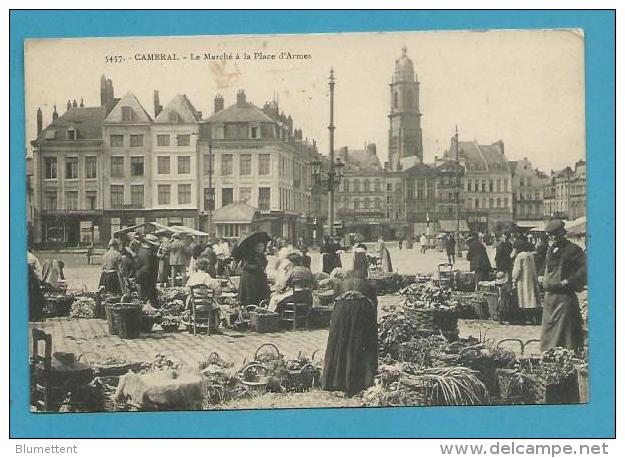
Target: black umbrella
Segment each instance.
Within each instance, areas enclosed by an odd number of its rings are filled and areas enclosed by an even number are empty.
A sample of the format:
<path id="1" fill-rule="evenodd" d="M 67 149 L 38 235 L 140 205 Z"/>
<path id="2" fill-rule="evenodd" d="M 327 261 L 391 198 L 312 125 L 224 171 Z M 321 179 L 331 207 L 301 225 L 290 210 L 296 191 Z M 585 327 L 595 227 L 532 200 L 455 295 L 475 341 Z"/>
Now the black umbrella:
<path id="1" fill-rule="evenodd" d="M 231 254 L 234 259 L 239 260 L 250 254 L 254 252 L 255 248 L 258 243 L 262 243 L 266 244 L 271 240 L 270 236 L 265 232 L 255 232 L 245 236 L 240 239 L 234 247 Z"/>

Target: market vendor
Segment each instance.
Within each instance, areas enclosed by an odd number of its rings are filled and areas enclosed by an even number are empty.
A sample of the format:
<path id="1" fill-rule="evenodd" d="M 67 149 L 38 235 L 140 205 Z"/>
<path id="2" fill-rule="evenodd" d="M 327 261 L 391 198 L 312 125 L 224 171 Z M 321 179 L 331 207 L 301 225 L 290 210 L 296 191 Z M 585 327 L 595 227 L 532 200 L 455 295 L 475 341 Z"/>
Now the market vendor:
<path id="1" fill-rule="evenodd" d="M 354 246 L 353 251 L 353 270 L 358 270 L 362 272 L 364 278 L 368 278 L 368 267 L 367 250 L 366 245 L 362 243 L 359 243 Z"/>
<path id="2" fill-rule="evenodd" d="M 108 249 L 103 256 L 102 261 L 102 271 L 99 286 L 105 288 L 105 292 L 113 294 L 125 294 L 127 290 L 126 280 L 121 276 L 121 266 L 122 256 L 120 252 L 120 241 L 114 238 L 109 241 Z"/>
<path id="3" fill-rule="evenodd" d="M 158 274 L 158 262 L 157 251 L 160 244 L 158 238 L 154 235 L 148 234 L 143 237 L 143 241 L 138 251 L 136 262 L 136 276 L 137 284 L 140 300 L 150 303 L 153 307 L 157 306 L 158 301 L 156 285 Z"/>
<path id="4" fill-rule="evenodd" d="M 581 292 L 586 284 L 586 259 L 584 251 L 577 245 L 569 241 L 566 237 L 566 232 L 563 221 L 559 219 L 553 219 L 547 223 L 545 230 L 549 235 L 551 244 L 547 252 L 544 269 L 543 286 L 545 290 L 545 296 L 542 320 L 541 349 L 544 352 L 556 347 L 562 347 L 575 351 L 580 351 L 583 345 L 583 324 L 576 292 Z"/>
<path id="5" fill-rule="evenodd" d="M 329 391 L 342 391 L 351 396 L 372 385 L 377 371 L 378 363 L 377 304 L 376 291 L 363 276 L 363 271 L 352 271 L 345 280 L 340 283 L 338 290 L 340 294 L 336 299 L 329 332 L 321 380 L 322 388 Z"/>
<path id="6" fill-rule="evenodd" d="M 266 244 L 262 242 L 258 242 L 252 249 L 240 254 L 242 268 L 242 272 L 239 285 L 239 301 L 241 305 L 259 305 L 263 300 L 267 300 L 270 295 L 270 291 L 266 273 L 267 259 L 265 253 Z"/>
<path id="7" fill-rule="evenodd" d="M 342 266 L 339 253 L 338 252 L 341 248 L 339 244 L 334 241 L 328 236 L 324 236 L 324 242 L 320 249 L 322 264 L 322 271 L 329 274 L 336 268 Z"/>
<path id="8" fill-rule="evenodd" d="M 302 265 L 302 257 L 299 253 L 293 252 L 288 255 L 288 260 L 292 266 L 284 282 L 280 287 L 280 289 L 272 294 L 269 303 L 269 310 L 274 311 L 279 313 L 283 305 L 289 302 L 302 303 L 309 303 L 312 307 L 312 289 L 314 285 L 314 278 L 310 269 Z"/>
<path id="9" fill-rule="evenodd" d="M 379 234 L 377 245 L 379 255 L 381 262 L 381 268 L 382 272 L 387 273 L 393 272 L 392 263 L 389 250 L 386 248 L 383 236 Z"/>
<path id="10" fill-rule="evenodd" d="M 55 259 L 46 259 L 43 263 L 41 269 L 42 278 L 41 279 L 42 283 L 50 287 L 55 289 L 59 288 L 61 282 L 65 280 L 64 273 L 64 265 L 63 261 Z"/>
<path id="11" fill-rule="evenodd" d="M 477 233 L 471 233 L 467 241 L 468 249 L 466 257 L 470 264 L 470 268 L 475 274 L 475 279 L 476 289 L 479 289 L 479 282 L 487 280 L 491 269 L 491 264 L 485 247 Z"/>

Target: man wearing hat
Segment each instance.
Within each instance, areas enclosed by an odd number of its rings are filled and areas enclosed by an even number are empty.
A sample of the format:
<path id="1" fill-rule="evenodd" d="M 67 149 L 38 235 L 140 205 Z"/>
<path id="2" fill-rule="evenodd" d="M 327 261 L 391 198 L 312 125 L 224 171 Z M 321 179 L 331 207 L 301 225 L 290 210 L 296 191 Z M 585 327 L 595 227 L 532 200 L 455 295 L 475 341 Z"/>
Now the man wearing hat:
<path id="1" fill-rule="evenodd" d="M 547 252 L 544 269 L 543 285 L 545 290 L 545 296 L 542 321 L 541 344 L 541 350 L 546 351 L 555 347 L 562 347 L 576 351 L 580 350 L 583 345 L 583 339 L 582 320 L 576 292 L 582 291 L 586 283 L 586 260 L 584 252 L 581 248 L 567 239 L 563 221 L 559 219 L 553 219 L 546 225 L 545 230 L 549 235 L 551 244 Z"/>
<path id="2" fill-rule="evenodd" d="M 149 301 L 152 306 L 156 306 L 157 302 L 157 293 L 156 286 L 158 271 L 158 263 L 157 250 L 160 244 L 158 237 L 152 234 L 146 234 L 143 239 L 137 255 L 136 262 L 137 267 L 136 276 L 139 296 L 142 301 Z"/>

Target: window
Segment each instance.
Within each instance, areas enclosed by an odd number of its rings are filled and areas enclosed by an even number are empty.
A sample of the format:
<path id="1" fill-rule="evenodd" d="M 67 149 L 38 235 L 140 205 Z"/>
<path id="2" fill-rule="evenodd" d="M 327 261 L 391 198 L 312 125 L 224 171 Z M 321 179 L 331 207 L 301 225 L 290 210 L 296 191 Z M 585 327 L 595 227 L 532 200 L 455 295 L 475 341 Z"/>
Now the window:
<path id="1" fill-rule="evenodd" d="M 377 192 L 381 191 L 381 184 L 379 180 L 375 180 L 374 189 Z"/>
<path id="2" fill-rule="evenodd" d="M 357 179 L 355 179 L 353 185 L 354 183 L 354 192 L 360 192 L 360 181 Z"/>
<path id="3" fill-rule="evenodd" d="M 179 184 L 178 187 L 178 203 L 181 204 L 190 204 L 191 202 L 191 185 L 189 184 Z"/>
<path id="4" fill-rule="evenodd" d="M 491 180 L 489 180 L 489 192 L 494 192 L 494 182 Z"/>
<path id="5" fill-rule="evenodd" d="M 212 130 L 213 138 L 216 139 L 224 139 L 224 126 L 214 126 Z"/>
<path id="6" fill-rule="evenodd" d="M 78 177 L 78 158 L 76 157 L 67 157 L 65 163 L 66 167 L 65 176 L 66 179 L 77 179 Z"/>
<path id="7" fill-rule="evenodd" d="M 46 210 L 56 210 L 57 208 L 57 192 L 55 191 L 47 191 L 45 194 L 45 206 Z"/>
<path id="8" fill-rule="evenodd" d="M 127 106 L 123 106 L 122 108 L 121 106 L 122 116 L 122 121 L 132 121 L 134 116 L 134 114 L 132 108 Z"/>
<path id="9" fill-rule="evenodd" d="M 73 128 L 69 128 L 67 131 L 67 139 L 70 140 L 76 140 L 77 138 L 77 133 L 75 129 Z"/>
<path id="10" fill-rule="evenodd" d="M 233 203 L 233 189 L 231 188 L 222 188 L 222 206 L 225 206 Z"/>
<path id="11" fill-rule="evenodd" d="M 489 200 L 489 208 L 493 208 L 494 206 L 494 200 L 495 199 L 491 198 Z"/>
<path id="12" fill-rule="evenodd" d="M 113 147 L 123 147 L 124 141 L 124 136 L 122 135 L 110 135 L 110 146 Z"/>
<path id="13" fill-rule="evenodd" d="M 355 199 L 354 202 L 354 209 L 359 209 L 360 207 L 360 203 L 359 199 Z"/>
<path id="14" fill-rule="evenodd" d="M 208 175 L 215 172 L 215 156 L 211 154 L 212 155 L 205 154 L 203 157 L 203 171 L 204 175 Z"/>
<path id="15" fill-rule="evenodd" d="M 392 191 L 392 185 L 391 183 L 387 183 L 387 191 Z"/>
<path id="16" fill-rule="evenodd" d="M 171 185 L 165 184 L 159 184 L 157 189 L 158 191 L 158 204 L 161 205 L 169 205 L 171 202 Z"/>
<path id="17" fill-rule="evenodd" d="M 481 208 L 480 207 L 479 202 L 479 198 L 476 198 L 475 201 L 475 206 L 473 206 L 477 209 Z"/>
<path id="18" fill-rule="evenodd" d="M 144 202 L 144 185 L 131 185 L 131 204 L 136 208 L 143 208 Z"/>
<path id="19" fill-rule="evenodd" d="M 232 175 L 233 171 L 233 159 L 232 154 L 223 154 L 221 158 L 221 175 L 225 176 L 230 175 Z"/>
<path id="20" fill-rule="evenodd" d="M 389 204 L 391 203 L 391 197 L 389 196 L 387 196 L 386 200 L 388 205 Z"/>
<path id="21" fill-rule="evenodd" d="M 365 180 L 364 183 L 364 192 L 369 192 L 370 190 L 370 184 L 369 180 Z M 367 208 L 366 206 L 365 208 Z"/>
<path id="22" fill-rule="evenodd" d="M 508 199 L 506 196 L 504 199 L 504 207 L 507 208 L 508 208 Z"/>
<path id="23" fill-rule="evenodd" d="M 247 202 L 246 203 L 250 201 L 252 196 L 252 191 L 251 187 L 240 187 L 239 190 L 239 201 L 243 202 Z"/>
<path id="24" fill-rule="evenodd" d="M 143 176 L 144 174 L 144 157 L 140 156 L 141 157 L 131 157 L 131 176 Z"/>
<path id="25" fill-rule="evenodd" d="M 190 134 L 180 134 L 178 135 L 177 136 L 177 145 L 180 146 L 189 146 L 190 144 Z"/>
<path id="26" fill-rule="evenodd" d="M 69 211 L 73 211 L 78 210 L 78 191 L 66 191 L 65 196 L 65 209 Z"/>
<path id="27" fill-rule="evenodd" d="M 116 218 L 111 218 L 111 233 L 113 233 L 121 229 L 121 218 L 114 217 Z"/>
<path id="28" fill-rule="evenodd" d="M 499 192 L 501 191 L 501 179 L 497 179 L 496 186 L 496 191 Z"/>
<path id="29" fill-rule="evenodd" d="M 143 135 L 141 134 L 137 134 L 135 135 L 131 135 L 130 138 L 130 147 L 139 147 L 143 146 Z"/>
<path id="30" fill-rule="evenodd" d="M 157 135 L 157 146 L 170 146 L 170 135 L 168 134 L 161 134 Z"/>
<path id="31" fill-rule="evenodd" d="M 481 185 L 481 190 L 482 192 L 486 192 L 486 180 L 482 180 Z"/>
<path id="32" fill-rule="evenodd" d="M 467 180 L 467 191 L 469 191 L 470 193 L 471 189 L 472 182 L 469 178 L 469 180 Z"/>
<path id="33" fill-rule="evenodd" d="M 350 192 L 349 191 L 349 180 L 345 179 L 343 182 L 343 191 L 346 193 Z"/>
<path id="34" fill-rule="evenodd" d="M 381 207 L 381 201 L 379 197 L 376 197 L 375 200 L 375 207 L 376 209 L 380 209 Z"/>
<path id="35" fill-rule="evenodd" d="M 503 189 L 504 191 L 508 191 L 508 180 L 506 179 L 504 179 Z"/>
<path id="36" fill-rule="evenodd" d="M 111 176 L 114 177 L 123 177 L 124 175 L 124 157 L 122 156 L 115 156 L 111 157 Z"/>
<path id="37" fill-rule="evenodd" d="M 111 197 L 111 207 L 120 207 L 124 205 L 124 185 L 111 185 L 110 189 Z"/>
<path id="38" fill-rule="evenodd" d="M 190 156 L 179 156 L 177 160 L 178 174 L 190 174 Z"/>
<path id="39" fill-rule="evenodd" d="M 259 157 L 259 167 L 258 174 L 261 175 L 270 175 L 271 161 L 271 156 L 268 154 L 260 154 Z"/>
<path id="40" fill-rule="evenodd" d="M 251 175 L 252 158 L 251 154 L 241 154 L 240 159 L 240 175 Z"/>
<path id="41" fill-rule="evenodd" d="M 254 126 L 250 128 L 250 138 L 255 139 L 259 138 L 259 128 L 256 126 Z"/>
<path id="42" fill-rule="evenodd" d="M 204 188 L 204 209 L 207 210 L 214 210 L 214 188 Z"/>
<path id="43" fill-rule="evenodd" d="M 370 201 L 368 197 L 364 199 L 364 207 L 365 209 L 369 209 L 370 207 Z M 367 183 L 366 181 L 365 183 Z"/>
<path id="44" fill-rule="evenodd" d="M 258 206 L 259 210 L 270 210 L 270 200 L 271 192 L 270 194 L 271 189 L 267 187 L 261 187 L 258 191 Z"/>
<path id="45" fill-rule="evenodd" d="M 497 208 L 501 208 L 501 198 L 497 198 L 497 202 L 496 204 Z"/>
<path id="46" fill-rule="evenodd" d="M 178 122 L 179 120 L 179 116 L 177 112 L 173 111 L 171 111 L 168 116 L 169 123 L 170 122 Z"/>
<path id="47" fill-rule="evenodd" d="M 524 187 L 525 186 L 525 182 L 524 178 L 520 178 L 519 181 L 519 185 L 520 187 Z"/>
<path id="48" fill-rule="evenodd" d="M 168 156 L 158 156 L 157 161 L 157 173 L 160 174 L 170 174 L 170 157 Z"/>
<path id="49" fill-rule="evenodd" d="M 89 179 L 93 179 L 97 178 L 97 157 L 89 156 L 85 158 L 85 170 L 86 178 Z"/>
<path id="50" fill-rule="evenodd" d="M 44 160 L 45 178 L 48 179 L 56 179 L 57 177 L 57 158 L 53 157 L 45 157 Z"/>
<path id="51" fill-rule="evenodd" d="M 88 191 L 86 192 L 86 196 L 87 208 L 90 210 L 94 210 L 96 209 L 97 201 L 97 192 L 95 191 Z"/>

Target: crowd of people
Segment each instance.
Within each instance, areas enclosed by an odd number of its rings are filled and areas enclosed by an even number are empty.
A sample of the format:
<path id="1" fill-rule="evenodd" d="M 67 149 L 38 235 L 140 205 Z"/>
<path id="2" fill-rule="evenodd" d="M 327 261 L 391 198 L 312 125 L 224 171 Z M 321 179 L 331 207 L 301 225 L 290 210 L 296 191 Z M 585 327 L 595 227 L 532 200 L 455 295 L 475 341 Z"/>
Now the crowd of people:
<path id="1" fill-rule="evenodd" d="M 376 269 L 386 272 L 393 272 L 391 257 L 383 237 L 379 237 L 375 248 L 378 256 L 369 257 L 365 243 L 357 242 L 350 249 L 353 261 L 348 270 L 340 259 L 347 254 L 337 239 L 326 236 L 320 248 L 321 267 L 313 273 L 306 243 L 301 238 L 292 244 L 281 238 L 259 237 L 246 244 L 230 245 L 227 240 L 203 241 L 186 234 L 174 233 L 167 241 L 152 234 L 135 234 L 133 238 L 121 237 L 112 239 L 102 257 L 100 287 L 109 292 L 123 295 L 135 288 L 140 300 L 156 306 L 158 286 L 186 286 L 191 289 L 201 284 L 219 293 L 221 278 L 235 272 L 240 276 L 238 299 L 242 306 L 255 305 L 280 314 L 288 303 L 313 304 L 313 291 L 321 278 L 331 281 L 335 299 L 324 364 L 322 386 L 328 390 L 340 390 L 352 395 L 371 385 L 377 369 L 377 299 L 375 290 L 367 280 L 372 270 L 371 258 L 377 259 Z M 541 346 L 544 351 L 557 346 L 578 350 L 583 343 L 582 322 L 576 295 L 585 285 L 586 269 L 585 252 L 567 239 L 562 220 L 551 220 L 542 235 L 528 237 L 522 233 L 506 232 L 496 244 L 493 269 L 483 238 L 478 233 L 470 233 L 466 239 L 466 256 L 477 285 L 495 273 L 497 282 L 514 297 L 524 320 L 537 322 L 538 311 L 542 310 Z M 42 284 L 56 284 L 63 279 L 63 264 L 53 259 L 41 266 L 30 250 L 29 263 L 31 278 L 31 302 Z M 449 264 L 455 264 L 456 241 L 452 233 L 442 239 Z M 423 234 L 420 239 L 421 247 L 429 245 Z M 409 238 L 405 248 L 412 249 L 413 241 Z M 219 315 L 213 326 L 219 328 Z"/>

